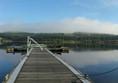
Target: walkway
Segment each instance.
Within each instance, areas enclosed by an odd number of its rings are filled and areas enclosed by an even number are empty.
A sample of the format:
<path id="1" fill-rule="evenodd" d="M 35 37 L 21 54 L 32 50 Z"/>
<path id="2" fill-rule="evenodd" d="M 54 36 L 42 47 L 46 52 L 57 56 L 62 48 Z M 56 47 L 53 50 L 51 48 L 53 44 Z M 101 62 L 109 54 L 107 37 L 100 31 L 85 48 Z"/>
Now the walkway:
<path id="1" fill-rule="evenodd" d="M 46 50 L 40 50 L 40 48 L 34 48 L 28 57 L 28 58 L 24 64 L 22 68 L 15 81 L 15 83 L 84 83 L 82 82 L 81 82 L 79 78 L 76 77 L 74 73 L 73 73 L 63 64 L 53 56 Z"/>

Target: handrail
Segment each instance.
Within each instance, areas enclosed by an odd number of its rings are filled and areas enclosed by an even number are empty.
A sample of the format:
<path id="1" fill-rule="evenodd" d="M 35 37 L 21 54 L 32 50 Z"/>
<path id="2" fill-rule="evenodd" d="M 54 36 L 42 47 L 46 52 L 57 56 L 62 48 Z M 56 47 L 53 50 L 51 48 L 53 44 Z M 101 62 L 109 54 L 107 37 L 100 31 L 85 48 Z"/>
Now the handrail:
<path id="1" fill-rule="evenodd" d="M 31 46 L 31 42 L 33 42 L 38 46 L 39 46 L 42 51 L 43 51 L 43 49 L 40 44 L 37 43 L 34 39 L 29 36 L 27 38 L 27 55 L 28 57 L 31 51 L 30 47 L 31 49 L 32 47 Z"/>
<path id="2" fill-rule="evenodd" d="M 42 45 L 43 44 L 39 44 L 33 39 L 29 37 L 31 36 L 28 36 L 27 39 L 27 53 L 25 57 L 21 60 L 19 61 L 21 61 L 17 66 L 14 71 L 14 73 L 13 71 L 10 75 L 6 75 L 6 81 L 2 83 L 14 83 L 23 65 L 27 59 L 34 47 L 33 47 L 31 43 L 34 42 L 42 51 L 44 47 L 40 45 Z"/>

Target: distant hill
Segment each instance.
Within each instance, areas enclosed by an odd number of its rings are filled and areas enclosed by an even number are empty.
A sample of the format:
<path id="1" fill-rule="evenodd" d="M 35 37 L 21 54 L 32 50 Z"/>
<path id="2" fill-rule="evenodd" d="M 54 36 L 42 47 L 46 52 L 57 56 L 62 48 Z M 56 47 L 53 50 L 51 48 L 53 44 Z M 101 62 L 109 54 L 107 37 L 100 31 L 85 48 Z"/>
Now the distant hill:
<path id="1" fill-rule="evenodd" d="M 98 33 L 94 33 L 82 32 L 75 32 L 72 34 L 83 36 L 117 36 L 113 34 L 108 34 Z"/>
<path id="2" fill-rule="evenodd" d="M 0 37 L 4 38 L 6 40 L 10 40 L 16 42 L 23 41 L 21 42 L 26 42 L 27 40 L 27 36 L 30 36 L 37 41 L 41 43 L 44 43 L 49 44 L 47 43 L 55 44 L 53 43 L 57 44 L 55 43 L 61 44 L 61 45 L 65 43 L 66 44 L 90 44 L 90 45 L 95 44 L 111 44 L 115 45 L 117 44 L 118 46 L 118 35 L 110 34 L 93 33 L 80 32 L 68 33 L 35 33 L 19 32 L 3 32 L 5 33 L 0 33 Z"/>

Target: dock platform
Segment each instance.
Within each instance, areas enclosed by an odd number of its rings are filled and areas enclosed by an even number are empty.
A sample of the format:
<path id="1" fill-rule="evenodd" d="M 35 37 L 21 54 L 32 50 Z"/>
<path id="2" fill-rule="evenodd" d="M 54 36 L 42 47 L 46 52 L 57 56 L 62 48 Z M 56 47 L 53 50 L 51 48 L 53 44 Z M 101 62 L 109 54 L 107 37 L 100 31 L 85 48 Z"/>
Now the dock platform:
<path id="1" fill-rule="evenodd" d="M 68 68 L 64 65 L 48 52 L 45 50 L 41 51 L 39 48 L 35 49 L 37 48 L 33 49 L 28 58 L 24 64 L 22 68 L 15 81 L 15 83 L 82 83 L 82 81 L 75 76 Z"/>
<path id="2" fill-rule="evenodd" d="M 88 76 L 85 75 L 79 71 L 75 70 L 74 68 L 58 57 L 46 48 L 43 46 L 45 45 L 39 44 L 33 39 L 28 36 L 27 43 L 27 54 L 23 57 L 25 58 L 21 59 L 20 63 L 18 65 L 10 75 L 8 80 L 6 81 L 8 82 L 2 82 L 5 83 L 93 83 L 92 80 L 89 79 Z M 35 43 L 35 46 L 32 46 L 31 41 Z"/>

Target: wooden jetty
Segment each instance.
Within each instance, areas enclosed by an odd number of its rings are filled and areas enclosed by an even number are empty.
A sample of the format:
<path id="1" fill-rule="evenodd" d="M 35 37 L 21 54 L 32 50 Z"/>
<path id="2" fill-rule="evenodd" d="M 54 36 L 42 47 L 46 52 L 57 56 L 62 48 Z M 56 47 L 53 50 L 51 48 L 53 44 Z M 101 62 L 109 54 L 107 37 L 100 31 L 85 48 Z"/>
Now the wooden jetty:
<path id="1" fill-rule="evenodd" d="M 59 61 L 53 56 L 46 51 L 47 50 L 42 51 L 39 49 L 33 49 L 30 55 L 24 64 L 22 68 L 15 81 L 15 83 L 71 83 L 75 81 L 77 82 L 75 83 L 82 83 L 68 68 Z"/>
<path id="2" fill-rule="evenodd" d="M 13 72 L 10 76 L 6 83 L 93 83 L 89 78 L 80 72 L 78 72 L 72 67 L 65 62 L 59 58 L 46 48 L 40 49 L 42 48 L 32 48 L 30 47 L 31 50 L 26 54 L 28 55 L 24 57 L 19 64 L 15 69 Z"/>

